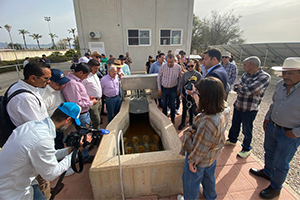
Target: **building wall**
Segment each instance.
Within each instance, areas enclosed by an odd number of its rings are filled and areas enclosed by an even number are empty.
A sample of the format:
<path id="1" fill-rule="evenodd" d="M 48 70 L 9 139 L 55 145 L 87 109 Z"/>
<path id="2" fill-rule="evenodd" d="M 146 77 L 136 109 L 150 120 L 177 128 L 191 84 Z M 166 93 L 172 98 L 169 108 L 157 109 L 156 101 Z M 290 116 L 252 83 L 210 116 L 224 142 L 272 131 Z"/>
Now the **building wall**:
<path id="1" fill-rule="evenodd" d="M 188 0 L 184 1 L 180 0 L 73 0 L 80 45 L 82 54 L 88 50 L 88 42 L 104 42 L 106 55 L 113 54 L 115 58 L 120 54 L 124 54 L 128 51 L 133 62 L 131 66 L 132 71 L 145 71 L 145 64 L 149 55 L 156 56 L 157 49 L 165 53 L 169 50 L 184 49 L 189 55 L 190 48 L 192 29 L 193 10 L 194 0 Z M 151 29 L 151 46 L 127 46 L 127 30 L 132 28 L 145 29 Z M 173 29 L 182 29 L 182 44 L 175 46 L 160 46 L 160 28 Z M 90 39 L 88 33 L 93 30 L 94 31 L 99 31 L 101 35 L 101 39 Z"/>
<path id="2" fill-rule="evenodd" d="M 43 53 L 44 54 L 47 56 L 51 55 L 54 51 L 57 51 L 63 54 L 65 54 L 66 50 L 27 50 L 21 51 L 23 50 L 17 50 L 16 53 L 18 59 L 25 59 L 25 57 L 42 57 Z M 9 61 L 16 60 L 15 54 L 13 50 L 3 50 L 5 51 L 0 51 L 0 61 Z"/>

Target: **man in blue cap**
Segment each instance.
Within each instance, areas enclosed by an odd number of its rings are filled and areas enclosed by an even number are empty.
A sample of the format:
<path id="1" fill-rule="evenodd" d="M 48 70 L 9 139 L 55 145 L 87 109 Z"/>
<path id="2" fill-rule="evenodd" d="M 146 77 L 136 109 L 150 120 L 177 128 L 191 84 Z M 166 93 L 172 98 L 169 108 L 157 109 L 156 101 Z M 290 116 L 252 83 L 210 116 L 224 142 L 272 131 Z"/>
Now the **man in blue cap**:
<path id="1" fill-rule="evenodd" d="M 30 121 L 16 128 L 10 136 L 0 152 L 0 160 L 5 161 L 0 163 L 0 196 L 4 199 L 45 199 L 45 198 L 39 189 L 35 178 L 39 174 L 47 181 L 53 180 L 59 176 L 71 166 L 71 154 L 72 148 L 66 148 L 58 150 L 55 150 L 54 145 L 54 139 L 56 136 L 56 130 L 65 130 L 73 123 L 80 125 L 79 117 L 81 109 L 78 105 L 72 102 L 64 102 L 55 111 L 51 118 L 45 118 L 44 120 Z M 90 142 L 92 138 L 89 134 L 86 141 Z M 63 159 L 59 162 L 57 160 L 59 159 Z M 81 146 L 83 143 L 81 140 Z"/>
<path id="2" fill-rule="evenodd" d="M 58 69 L 51 69 L 51 73 L 52 75 L 48 84 L 42 92 L 41 95 L 43 99 L 47 109 L 48 114 L 50 117 L 61 103 L 65 102 L 65 99 L 61 91 L 64 86 L 71 80 L 65 76 L 62 70 Z M 55 148 L 57 149 L 64 148 L 64 145 L 62 141 L 63 139 L 63 133 L 61 132 L 57 132 L 57 135 L 55 139 Z"/>

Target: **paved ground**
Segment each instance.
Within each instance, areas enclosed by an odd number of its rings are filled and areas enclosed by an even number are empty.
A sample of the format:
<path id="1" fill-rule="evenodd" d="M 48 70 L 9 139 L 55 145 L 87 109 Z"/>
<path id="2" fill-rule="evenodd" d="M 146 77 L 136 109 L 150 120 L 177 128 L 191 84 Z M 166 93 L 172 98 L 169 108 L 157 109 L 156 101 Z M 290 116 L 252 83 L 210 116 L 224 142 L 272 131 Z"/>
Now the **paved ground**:
<path id="1" fill-rule="evenodd" d="M 253 154 L 263 163 L 264 159 L 263 140 L 264 142 L 264 132 L 262 126 L 263 121 L 265 115 L 269 108 L 272 98 L 276 84 L 281 78 L 273 76 L 270 86 L 267 90 L 260 106 L 260 109 L 254 122 L 253 138 L 252 143 L 253 150 Z M 300 151 L 298 150 L 290 164 L 290 170 L 286 180 L 286 184 L 290 187 L 300 196 Z M 0 74 L 0 95 L 3 95 L 8 86 L 18 80 L 18 74 L 15 72 Z M 90 184 L 88 179 L 86 180 L 88 177 L 87 169 L 86 169 L 84 174 L 78 175 L 79 174 L 74 175 L 67 179 L 71 180 L 70 178 L 74 176 L 78 181 L 85 180 L 85 184 L 80 186 L 85 191 L 91 191 Z M 233 92 L 231 92 L 228 98 L 228 102 L 232 109 L 233 102 L 236 98 L 236 94 Z M 53 68 L 60 68 L 64 70 L 69 69 L 70 63 L 63 63 L 58 65 L 53 66 Z M 175 123 L 175 127 L 178 128 L 179 123 L 180 125 L 181 116 L 176 116 Z M 243 137 L 241 133 L 239 140 L 242 141 Z M 183 131 L 178 131 L 179 137 Z M 227 128 L 229 130 L 231 123 L 231 121 Z M 68 195 L 64 196 L 63 194 L 63 198 L 67 198 Z M 238 166 L 233 165 L 234 169 Z M 258 192 L 254 191 L 253 195 Z M 234 151 L 233 154 L 237 154 Z M 88 164 L 87 168 L 89 168 Z M 72 192 L 72 190 L 68 192 Z M 73 182 L 74 185 L 74 179 Z"/>

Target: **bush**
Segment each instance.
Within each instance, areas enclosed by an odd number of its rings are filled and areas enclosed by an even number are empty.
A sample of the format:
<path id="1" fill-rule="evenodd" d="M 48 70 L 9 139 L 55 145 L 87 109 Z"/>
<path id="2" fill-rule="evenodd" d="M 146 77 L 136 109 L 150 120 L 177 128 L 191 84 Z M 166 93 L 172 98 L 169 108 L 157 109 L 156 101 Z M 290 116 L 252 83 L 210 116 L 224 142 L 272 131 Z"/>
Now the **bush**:
<path id="1" fill-rule="evenodd" d="M 62 53 L 58 52 L 59 51 L 56 51 L 52 52 L 52 53 L 49 57 L 49 58 L 52 57 L 62 57 L 63 56 Z"/>
<path id="2" fill-rule="evenodd" d="M 65 54 L 64 55 L 64 56 L 69 57 L 73 57 L 76 53 L 74 49 L 70 49 L 68 50 L 67 50 Z"/>

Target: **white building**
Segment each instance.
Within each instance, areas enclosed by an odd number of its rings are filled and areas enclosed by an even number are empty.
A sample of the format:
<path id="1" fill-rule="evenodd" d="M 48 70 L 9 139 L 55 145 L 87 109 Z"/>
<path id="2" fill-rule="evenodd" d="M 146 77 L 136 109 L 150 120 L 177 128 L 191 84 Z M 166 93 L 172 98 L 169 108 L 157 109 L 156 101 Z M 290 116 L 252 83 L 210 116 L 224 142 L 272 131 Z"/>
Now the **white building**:
<path id="1" fill-rule="evenodd" d="M 168 50 L 172 50 L 173 52 L 177 52 L 182 49 L 189 55 L 191 46 L 191 42 L 193 15 L 194 0 L 73 0 L 80 46 L 82 55 L 90 49 L 91 53 L 96 50 L 100 53 L 104 53 L 108 58 L 110 53 L 116 58 L 121 54 L 129 53 L 132 60 L 131 71 L 145 71 L 145 64 L 150 54 L 154 59 L 159 49 L 166 54 Z"/>

